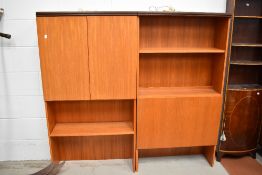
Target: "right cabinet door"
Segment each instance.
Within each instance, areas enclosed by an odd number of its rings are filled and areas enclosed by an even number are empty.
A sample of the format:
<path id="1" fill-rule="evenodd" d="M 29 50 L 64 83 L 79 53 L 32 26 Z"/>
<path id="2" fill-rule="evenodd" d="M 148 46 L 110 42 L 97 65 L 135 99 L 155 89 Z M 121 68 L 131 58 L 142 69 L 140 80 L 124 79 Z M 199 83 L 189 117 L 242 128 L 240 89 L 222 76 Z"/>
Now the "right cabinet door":
<path id="1" fill-rule="evenodd" d="M 224 133 L 226 137 L 226 141 L 222 141 L 220 149 L 226 151 L 247 151 L 253 149 L 257 147 L 259 133 L 261 122 L 261 95 L 262 91 L 238 90 L 228 90 L 227 93 L 225 113 L 224 124 Z"/>
<path id="2" fill-rule="evenodd" d="M 138 60 L 138 20 L 137 16 L 90 16 L 88 19 L 88 34 L 89 56 L 90 78 L 90 85 L 91 99 L 136 99 L 136 71 Z"/>

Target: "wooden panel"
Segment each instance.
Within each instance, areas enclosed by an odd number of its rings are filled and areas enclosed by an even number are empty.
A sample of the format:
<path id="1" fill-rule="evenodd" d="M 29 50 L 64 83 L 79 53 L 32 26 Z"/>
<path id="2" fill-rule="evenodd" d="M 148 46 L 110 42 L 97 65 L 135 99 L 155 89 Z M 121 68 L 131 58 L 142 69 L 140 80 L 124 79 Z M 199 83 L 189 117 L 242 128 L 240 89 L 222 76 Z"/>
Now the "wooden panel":
<path id="1" fill-rule="evenodd" d="M 61 137 L 51 138 L 54 144 L 54 152 L 56 153 L 53 158 L 53 160 L 88 160 L 111 159 L 126 159 L 132 157 L 133 147 L 133 136 L 132 135 L 128 136 L 110 136 L 88 137 Z"/>
<path id="2" fill-rule="evenodd" d="M 53 137 L 74 136 L 100 136 L 121 135 L 130 135 L 134 134 L 133 126 L 132 122 L 101 122 L 97 123 L 57 123 L 54 128 L 50 136 Z"/>
<path id="3" fill-rule="evenodd" d="M 181 48 L 177 47 L 179 48 L 142 48 L 140 49 L 140 53 L 224 53 L 225 51 L 225 50 L 214 48 L 209 47 L 211 48 Z"/>
<path id="4" fill-rule="evenodd" d="M 212 67 L 214 59 L 214 54 L 144 54 L 140 56 L 139 71 L 139 87 L 172 87 L 195 86 L 211 86 L 212 82 L 212 72 L 213 68 Z"/>
<path id="5" fill-rule="evenodd" d="M 217 92 L 211 87 L 207 87 L 209 86 L 205 87 L 167 87 L 169 88 L 163 87 L 159 87 L 143 88 L 139 88 L 138 91 L 138 97 L 139 99 L 146 98 L 165 98 L 184 97 L 212 97 L 216 96 L 217 97 L 221 97 L 221 94 Z"/>
<path id="6" fill-rule="evenodd" d="M 207 18 L 199 17 L 140 17 L 140 48 L 193 48 L 215 48 L 215 30 L 216 26 L 215 23 L 218 18 L 206 17 Z M 217 36 L 219 33 L 217 30 Z"/>
<path id="7" fill-rule="evenodd" d="M 260 94 L 262 94 L 262 91 L 250 90 L 229 90 L 227 92 L 227 96 L 225 112 L 225 118 L 224 120 L 225 124 L 223 129 L 226 137 L 226 141 L 221 143 L 220 149 L 223 151 L 245 151 L 249 150 L 256 149 L 257 145 L 261 122 L 262 97 Z"/>
<path id="8" fill-rule="evenodd" d="M 86 17 L 38 17 L 37 19 L 39 47 L 40 51 L 40 56 L 42 76 L 44 96 L 45 100 L 86 100 L 90 99 L 89 82 L 88 50 L 87 41 L 87 24 Z"/>
<path id="9" fill-rule="evenodd" d="M 134 16 L 93 16 L 88 18 L 89 53 L 90 59 L 90 75 L 91 99 L 132 99 L 136 98 L 136 74 L 138 55 L 138 18 Z"/>
<path id="10" fill-rule="evenodd" d="M 215 145 L 217 141 L 218 130 L 221 110 L 221 97 L 177 97 L 179 98 L 167 99 L 138 99 L 138 119 L 137 134 L 138 140 L 138 149 L 153 148 L 164 148 L 179 147 L 202 146 Z"/>
<path id="11" fill-rule="evenodd" d="M 126 121 L 133 121 L 134 112 L 133 109 L 133 100 L 121 100 L 117 101 L 111 100 L 109 101 L 78 101 L 48 102 L 47 107 L 49 112 L 49 116 L 55 118 L 57 123 L 91 122 L 103 122 Z"/>

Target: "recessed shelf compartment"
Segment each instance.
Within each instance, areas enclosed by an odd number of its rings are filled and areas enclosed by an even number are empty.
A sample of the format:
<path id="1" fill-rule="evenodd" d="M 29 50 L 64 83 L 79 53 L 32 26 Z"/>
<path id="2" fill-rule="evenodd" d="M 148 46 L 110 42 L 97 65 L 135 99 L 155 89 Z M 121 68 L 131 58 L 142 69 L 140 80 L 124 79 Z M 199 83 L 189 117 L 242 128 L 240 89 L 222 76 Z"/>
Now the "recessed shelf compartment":
<path id="1" fill-rule="evenodd" d="M 221 96 L 221 94 L 214 90 L 212 87 L 207 86 L 205 87 L 159 87 L 139 88 L 138 91 L 138 97 L 139 99 L 146 98 L 166 98 L 185 97 L 210 97 Z"/>
<path id="2" fill-rule="evenodd" d="M 216 48 L 186 48 L 187 47 L 183 48 L 163 48 L 159 47 L 161 48 L 142 48 L 140 49 L 140 53 L 144 54 L 153 53 L 225 53 L 225 50 Z"/>
<path id="3" fill-rule="evenodd" d="M 210 89 L 215 89 L 218 93 L 221 92 L 221 85 L 224 78 L 218 73 L 224 70 L 224 54 L 144 54 L 140 55 L 139 72 L 139 88 L 164 87 L 179 87 L 187 89 L 193 87 L 209 87 L 213 87 Z"/>
<path id="4" fill-rule="evenodd" d="M 200 53 L 223 53 L 226 49 L 224 44 L 227 38 L 226 34 L 228 27 L 228 21 L 226 18 L 212 17 L 199 17 L 195 16 L 182 17 L 178 16 L 170 17 L 157 16 L 153 18 L 148 16 L 143 16 L 145 17 L 140 17 L 140 53 Z"/>
<path id="5" fill-rule="evenodd" d="M 134 134 L 133 126 L 132 122 L 100 122 L 98 123 L 57 123 L 54 128 L 50 135 L 52 137 L 57 137 L 76 136 L 102 136 L 123 135 L 130 135 Z"/>
<path id="6" fill-rule="evenodd" d="M 51 153 L 54 160 L 71 160 L 94 159 L 131 158 L 134 142 L 135 128 L 134 123 L 136 120 L 136 100 L 90 100 L 88 101 L 47 101 L 46 106 L 50 143 L 52 147 Z"/>
<path id="7" fill-rule="evenodd" d="M 229 84 L 261 84 L 262 82 L 262 71 L 261 66 L 255 66 L 237 65 L 232 65 L 230 66 L 229 77 Z"/>
<path id="8" fill-rule="evenodd" d="M 235 18 L 234 23 L 233 36 L 232 40 L 233 46 L 237 46 L 256 47 L 262 47 L 262 33 L 260 32 L 262 28 L 262 21 L 259 19 L 255 18 L 249 19 L 251 18 Z"/>
<path id="9" fill-rule="evenodd" d="M 231 56 L 231 62 L 233 62 L 240 63 L 238 62 L 245 64 L 243 63 L 252 64 L 260 64 L 262 61 L 262 49 L 259 47 L 232 47 Z"/>

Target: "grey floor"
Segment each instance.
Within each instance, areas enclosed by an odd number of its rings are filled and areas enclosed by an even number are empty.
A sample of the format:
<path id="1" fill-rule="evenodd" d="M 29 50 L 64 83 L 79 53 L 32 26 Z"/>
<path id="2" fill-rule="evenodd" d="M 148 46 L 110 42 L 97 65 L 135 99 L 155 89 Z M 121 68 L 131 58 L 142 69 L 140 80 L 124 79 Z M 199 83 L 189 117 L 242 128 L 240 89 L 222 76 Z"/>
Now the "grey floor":
<path id="1" fill-rule="evenodd" d="M 167 175 L 193 175 L 229 175 L 220 163 L 216 162 L 214 167 L 210 167 L 206 160 L 203 156 L 199 155 L 192 156 L 178 156 L 172 157 L 150 158 L 139 158 L 139 173 L 132 173 L 131 160 L 112 160 L 90 161 L 68 161 L 60 171 L 59 175 L 130 175 L 134 174 L 145 175 L 160 175 L 158 174 Z M 50 161 L 12 161 L 10 162 L 0 162 L 0 175 L 26 175 L 34 173 L 48 165 Z M 262 158 L 258 156 L 258 161 L 262 162 Z"/>

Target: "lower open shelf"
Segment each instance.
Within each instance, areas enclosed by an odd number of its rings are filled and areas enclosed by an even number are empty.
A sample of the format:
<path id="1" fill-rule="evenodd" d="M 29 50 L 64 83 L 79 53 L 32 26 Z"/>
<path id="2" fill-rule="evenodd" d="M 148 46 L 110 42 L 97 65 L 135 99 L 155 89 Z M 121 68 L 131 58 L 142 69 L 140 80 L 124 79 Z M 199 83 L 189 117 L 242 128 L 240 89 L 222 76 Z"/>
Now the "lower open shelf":
<path id="1" fill-rule="evenodd" d="M 185 96 L 192 97 L 199 97 L 204 96 L 202 97 L 213 96 L 221 96 L 221 94 L 213 89 L 213 87 L 209 86 L 201 86 L 199 87 L 157 87 L 139 88 L 138 93 L 138 98 L 167 98 L 172 97 L 170 98 L 177 97 L 187 97 Z"/>
<path id="2" fill-rule="evenodd" d="M 54 128 L 50 135 L 50 137 L 58 137 L 77 136 L 101 136 L 126 135 L 130 135 L 134 134 L 133 126 L 132 122 L 98 122 L 96 123 L 57 123 Z"/>

